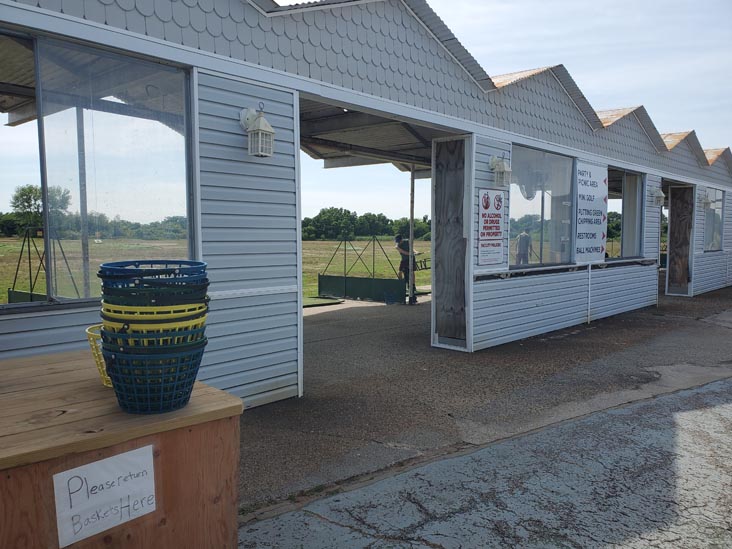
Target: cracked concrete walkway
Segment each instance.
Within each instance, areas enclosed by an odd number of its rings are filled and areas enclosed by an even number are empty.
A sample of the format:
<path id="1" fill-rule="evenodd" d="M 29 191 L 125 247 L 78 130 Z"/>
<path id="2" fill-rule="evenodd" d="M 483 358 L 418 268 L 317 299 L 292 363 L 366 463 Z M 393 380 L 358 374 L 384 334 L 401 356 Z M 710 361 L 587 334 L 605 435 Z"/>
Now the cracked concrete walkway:
<path id="1" fill-rule="evenodd" d="M 457 547 L 731 547 L 732 539 L 732 379 L 600 412 L 491 445 L 471 454 L 438 461 L 358 489 L 313 502 L 302 509 L 264 521 L 247 524 L 240 531 L 240 548 Z"/>

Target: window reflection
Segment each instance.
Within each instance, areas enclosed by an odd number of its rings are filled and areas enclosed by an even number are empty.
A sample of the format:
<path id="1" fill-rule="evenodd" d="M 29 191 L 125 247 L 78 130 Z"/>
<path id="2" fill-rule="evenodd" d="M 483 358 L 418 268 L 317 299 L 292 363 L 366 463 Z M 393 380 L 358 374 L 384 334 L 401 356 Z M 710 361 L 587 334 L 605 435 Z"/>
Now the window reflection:
<path id="1" fill-rule="evenodd" d="M 510 188 L 510 234 L 511 238 L 510 255 L 510 263 L 511 267 L 544 265 L 570 263 L 571 258 L 572 200 L 572 159 L 538 150 L 514 146 L 512 161 L 512 182 Z"/>
<path id="2" fill-rule="evenodd" d="M 705 197 L 703 206 L 704 206 L 705 223 L 704 230 L 704 251 L 717 251 L 722 250 L 723 218 L 724 190 L 707 188 Z"/>
<path id="3" fill-rule="evenodd" d="M 188 238 L 185 129 L 186 75 L 179 69 L 50 40 L 39 42 L 40 81 L 48 191 L 48 269 L 51 274 L 51 293 L 60 299 L 99 296 L 99 286 L 95 273 L 101 262 L 132 258 L 147 259 L 188 257 Z"/>

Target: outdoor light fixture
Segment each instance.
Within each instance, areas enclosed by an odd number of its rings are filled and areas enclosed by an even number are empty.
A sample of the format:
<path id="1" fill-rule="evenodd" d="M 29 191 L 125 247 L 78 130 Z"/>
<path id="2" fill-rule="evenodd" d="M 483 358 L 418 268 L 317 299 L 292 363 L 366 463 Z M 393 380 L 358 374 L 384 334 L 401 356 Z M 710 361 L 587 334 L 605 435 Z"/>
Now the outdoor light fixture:
<path id="1" fill-rule="evenodd" d="M 493 157 L 490 163 L 490 167 L 494 172 L 495 184 L 499 187 L 506 187 L 510 185 L 512 171 L 508 160 L 504 157 L 499 158 L 497 157 Z"/>
<path id="2" fill-rule="evenodd" d="M 663 207 L 665 200 L 665 196 L 661 188 L 657 187 L 651 191 L 650 196 L 652 200 L 653 205 L 657 207 Z"/>
<path id="3" fill-rule="evenodd" d="M 259 110 L 249 108 L 243 109 L 240 113 L 240 123 L 242 127 L 248 134 L 249 150 L 249 155 L 259 157 L 270 157 L 273 155 L 275 131 L 264 116 L 264 103 L 259 103 Z"/>

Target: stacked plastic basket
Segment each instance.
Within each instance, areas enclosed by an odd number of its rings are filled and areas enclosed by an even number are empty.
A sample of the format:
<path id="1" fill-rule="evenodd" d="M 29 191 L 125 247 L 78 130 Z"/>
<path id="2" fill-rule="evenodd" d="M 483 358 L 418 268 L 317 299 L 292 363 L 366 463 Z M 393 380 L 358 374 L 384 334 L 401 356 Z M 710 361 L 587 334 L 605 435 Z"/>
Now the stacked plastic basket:
<path id="1" fill-rule="evenodd" d="M 99 331 L 101 338 L 100 349 L 106 371 L 121 408 L 127 412 L 145 414 L 167 412 L 181 408 L 188 403 L 206 345 L 205 328 L 208 309 L 207 289 L 209 284 L 205 263 L 179 260 L 140 261 L 104 263 L 97 274 L 102 282 L 102 322 Z"/>

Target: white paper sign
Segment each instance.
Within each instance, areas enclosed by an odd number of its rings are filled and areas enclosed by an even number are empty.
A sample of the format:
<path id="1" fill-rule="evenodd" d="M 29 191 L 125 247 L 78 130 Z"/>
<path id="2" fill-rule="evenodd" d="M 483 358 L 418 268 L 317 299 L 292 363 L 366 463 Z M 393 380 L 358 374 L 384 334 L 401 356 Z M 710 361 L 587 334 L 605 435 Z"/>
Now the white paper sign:
<path id="1" fill-rule="evenodd" d="M 147 446 L 53 475 L 59 543 L 61 548 L 152 512 L 156 509 L 153 457 L 153 446 Z"/>
<path id="2" fill-rule="evenodd" d="M 575 248 L 575 262 L 580 263 L 586 263 L 601 262 L 605 260 L 607 228 L 608 172 L 607 168 L 581 162 L 577 162 L 577 215 Z"/>
<path id="3" fill-rule="evenodd" d="M 503 263 L 504 255 L 504 237 L 505 191 L 480 189 L 479 194 L 479 220 L 478 265 L 499 265 Z"/>

